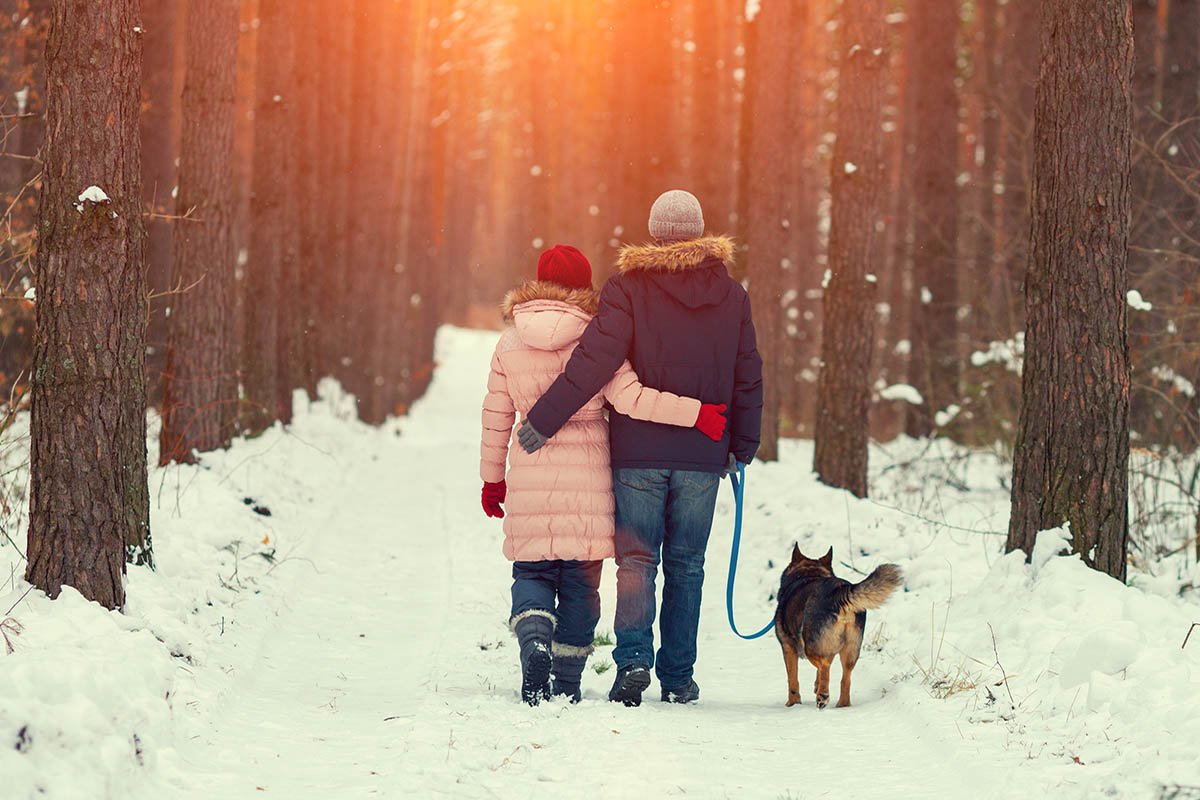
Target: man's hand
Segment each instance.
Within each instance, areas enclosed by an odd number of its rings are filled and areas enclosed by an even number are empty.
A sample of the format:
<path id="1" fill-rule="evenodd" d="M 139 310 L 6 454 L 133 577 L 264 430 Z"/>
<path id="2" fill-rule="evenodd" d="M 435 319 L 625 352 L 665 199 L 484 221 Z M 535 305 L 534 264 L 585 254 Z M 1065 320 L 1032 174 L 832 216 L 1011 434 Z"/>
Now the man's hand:
<path id="1" fill-rule="evenodd" d="M 518 431 L 517 439 L 520 445 L 527 453 L 531 454 L 537 451 L 548 441 L 548 437 L 543 435 L 535 429 L 529 420 L 525 419 Z"/>
<path id="2" fill-rule="evenodd" d="M 728 456 L 725 472 L 725 476 L 734 475 L 738 473 L 739 466 L 745 466 L 740 464 L 732 452 Z"/>

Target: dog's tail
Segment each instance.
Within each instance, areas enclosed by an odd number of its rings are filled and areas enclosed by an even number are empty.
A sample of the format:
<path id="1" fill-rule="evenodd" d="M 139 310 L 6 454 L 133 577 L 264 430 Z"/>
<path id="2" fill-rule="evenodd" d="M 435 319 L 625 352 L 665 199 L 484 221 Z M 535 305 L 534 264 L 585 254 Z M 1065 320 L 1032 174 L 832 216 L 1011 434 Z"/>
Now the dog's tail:
<path id="1" fill-rule="evenodd" d="M 849 587 L 845 602 L 845 606 L 856 612 L 860 612 L 881 607 L 895 589 L 902 584 L 903 574 L 896 564 L 884 564 L 879 566 L 862 582 Z"/>

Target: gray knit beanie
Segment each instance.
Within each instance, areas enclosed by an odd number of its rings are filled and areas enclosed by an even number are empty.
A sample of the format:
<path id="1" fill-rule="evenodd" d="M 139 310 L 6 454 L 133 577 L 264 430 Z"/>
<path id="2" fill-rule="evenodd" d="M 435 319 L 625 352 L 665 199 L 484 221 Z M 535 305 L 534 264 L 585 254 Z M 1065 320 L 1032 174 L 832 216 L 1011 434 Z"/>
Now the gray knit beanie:
<path id="1" fill-rule="evenodd" d="M 649 220 L 649 232 L 655 239 L 663 241 L 681 241 L 699 238 L 704 234 L 704 221 L 701 206 L 697 198 L 689 192 L 681 190 L 670 190 L 660 195 L 653 204 Z"/>

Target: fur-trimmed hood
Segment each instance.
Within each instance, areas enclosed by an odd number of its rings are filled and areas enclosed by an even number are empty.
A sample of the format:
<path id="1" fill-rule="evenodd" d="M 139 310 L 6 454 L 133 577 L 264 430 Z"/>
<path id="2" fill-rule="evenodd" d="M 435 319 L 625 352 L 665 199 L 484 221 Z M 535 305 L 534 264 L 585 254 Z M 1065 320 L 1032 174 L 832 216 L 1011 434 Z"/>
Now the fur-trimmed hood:
<path id="1" fill-rule="evenodd" d="M 527 346 L 542 350 L 559 350 L 576 342 L 599 309 L 599 293 L 592 289 L 570 289 L 552 282 L 530 281 L 506 294 L 501 306 L 504 320 L 512 326 L 519 337 Z"/>
<path id="2" fill-rule="evenodd" d="M 690 310 L 716 307 L 724 303 L 738 286 L 730 274 L 735 248 L 734 240 L 725 236 L 711 236 L 687 241 L 624 247 L 618 257 L 619 280 L 642 287 L 636 291 L 647 292 L 652 305 L 661 302 L 675 302 Z"/>
<path id="3" fill-rule="evenodd" d="M 501 308 L 504 322 L 511 324 L 514 320 L 514 308 L 521 304 L 539 300 L 561 302 L 577 307 L 591 318 L 597 313 L 599 304 L 599 293 L 593 289 L 571 289 L 555 283 L 532 280 L 508 292 L 501 303 Z"/>
<path id="4" fill-rule="evenodd" d="M 735 242 L 728 236 L 708 236 L 697 239 L 661 244 L 627 245 L 620 251 L 617 261 L 618 271 L 625 272 L 641 270 L 671 272 L 681 272 L 702 266 L 714 259 L 720 261 L 728 270 L 734 263 Z"/>

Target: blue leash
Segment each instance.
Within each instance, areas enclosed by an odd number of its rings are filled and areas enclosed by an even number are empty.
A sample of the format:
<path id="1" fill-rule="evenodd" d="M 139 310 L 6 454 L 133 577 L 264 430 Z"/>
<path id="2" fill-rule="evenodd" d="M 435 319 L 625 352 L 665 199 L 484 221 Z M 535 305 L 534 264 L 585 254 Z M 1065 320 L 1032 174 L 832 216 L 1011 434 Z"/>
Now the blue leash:
<path id="1" fill-rule="evenodd" d="M 731 473 L 730 477 L 736 501 L 735 522 L 727 582 L 727 610 L 728 620 L 731 630 L 739 637 L 746 640 L 751 640 L 759 638 L 765 635 L 773 629 L 774 622 L 773 618 L 764 628 L 753 634 L 747 635 L 740 632 L 735 623 L 733 606 L 734 588 L 740 544 L 743 520 L 744 490 L 745 482 L 745 466 L 739 463 L 736 474 Z"/>

